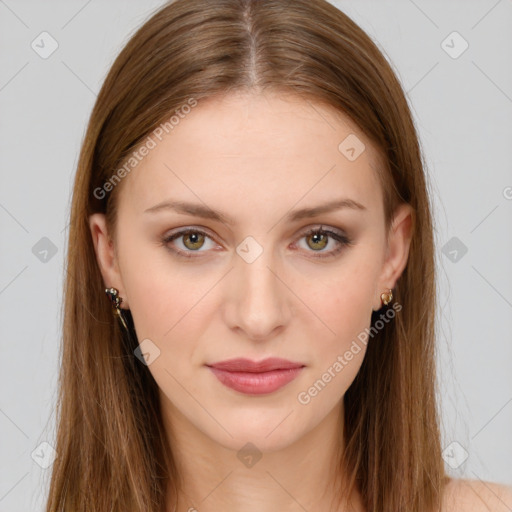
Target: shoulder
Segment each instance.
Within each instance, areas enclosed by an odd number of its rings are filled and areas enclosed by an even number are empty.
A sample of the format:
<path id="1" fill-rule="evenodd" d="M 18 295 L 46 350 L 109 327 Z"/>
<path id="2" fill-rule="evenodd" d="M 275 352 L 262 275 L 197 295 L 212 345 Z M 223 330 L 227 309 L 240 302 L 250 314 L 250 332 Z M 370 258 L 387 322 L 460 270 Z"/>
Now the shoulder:
<path id="1" fill-rule="evenodd" d="M 447 512 L 508 512 L 512 511 L 512 487 L 501 484 L 477 480 L 451 479 L 445 486 L 442 511 Z"/>

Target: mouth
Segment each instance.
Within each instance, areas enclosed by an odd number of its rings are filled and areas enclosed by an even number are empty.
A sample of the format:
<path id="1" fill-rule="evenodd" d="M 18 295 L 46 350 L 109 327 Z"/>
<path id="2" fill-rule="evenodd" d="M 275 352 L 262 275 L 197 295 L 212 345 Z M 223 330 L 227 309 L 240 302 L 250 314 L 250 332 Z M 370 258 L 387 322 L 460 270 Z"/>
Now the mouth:
<path id="1" fill-rule="evenodd" d="M 274 392 L 281 388 L 296 378 L 305 366 L 304 364 L 283 359 L 275 358 L 271 358 L 260 361 L 253 361 L 241 358 L 238 358 L 211 364 L 207 366 L 222 384 L 241 393 L 255 395 L 266 394 Z"/>

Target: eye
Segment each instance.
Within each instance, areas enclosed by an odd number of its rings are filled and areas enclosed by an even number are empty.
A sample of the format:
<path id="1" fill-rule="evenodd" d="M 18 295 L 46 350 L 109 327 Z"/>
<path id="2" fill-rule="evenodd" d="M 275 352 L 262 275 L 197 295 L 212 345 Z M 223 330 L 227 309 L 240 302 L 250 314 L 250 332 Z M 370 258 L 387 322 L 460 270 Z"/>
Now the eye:
<path id="1" fill-rule="evenodd" d="M 336 230 L 326 229 L 322 226 L 308 230 L 299 240 L 306 239 L 306 252 L 316 252 L 315 257 L 321 258 L 334 257 L 342 251 L 343 247 L 352 245 L 352 241 L 344 234 Z M 176 254 L 187 258 L 191 258 L 199 256 L 199 254 L 195 255 L 193 253 L 207 252 L 208 249 L 213 249 L 215 245 L 208 247 L 207 241 L 213 244 L 213 240 L 205 231 L 195 228 L 187 228 L 168 235 L 162 238 L 162 243 L 171 251 Z M 333 241 L 334 248 L 326 251 L 324 249 L 328 246 L 330 241 Z M 176 240 L 180 240 L 181 247 L 176 247 Z M 307 248 L 312 249 L 312 251 L 307 251 Z M 206 247 L 205 251 L 201 251 L 204 247 Z"/>
<path id="2" fill-rule="evenodd" d="M 181 256 L 191 258 L 196 256 L 190 253 L 198 252 L 206 252 L 199 250 L 205 246 L 205 240 L 207 239 L 212 240 L 210 236 L 205 232 L 199 229 L 187 228 L 187 229 L 179 231 L 164 237 L 162 241 L 171 251 Z M 180 239 L 182 239 L 179 244 L 184 248 L 178 248 L 172 247 L 174 241 Z"/>
<path id="3" fill-rule="evenodd" d="M 300 240 L 306 239 L 306 248 L 312 249 L 315 252 L 321 254 L 315 254 L 314 257 L 324 258 L 333 257 L 340 253 L 342 251 L 343 247 L 352 245 L 352 241 L 347 236 L 341 232 L 323 228 L 323 226 L 311 229 L 304 233 Z M 323 250 L 329 245 L 330 240 L 334 242 L 331 245 L 335 246 L 330 250 Z"/>

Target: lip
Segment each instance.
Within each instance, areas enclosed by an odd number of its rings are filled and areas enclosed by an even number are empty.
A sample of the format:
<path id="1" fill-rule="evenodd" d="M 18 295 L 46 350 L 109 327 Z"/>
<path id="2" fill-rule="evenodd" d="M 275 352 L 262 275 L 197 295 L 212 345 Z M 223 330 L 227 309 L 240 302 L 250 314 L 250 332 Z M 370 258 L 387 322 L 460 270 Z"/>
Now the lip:
<path id="1" fill-rule="evenodd" d="M 242 358 L 238 358 L 211 364 L 207 366 L 223 385 L 242 393 L 255 395 L 271 393 L 278 390 L 297 377 L 305 365 L 304 364 L 278 358 L 270 358 L 260 361 L 254 361 Z"/>

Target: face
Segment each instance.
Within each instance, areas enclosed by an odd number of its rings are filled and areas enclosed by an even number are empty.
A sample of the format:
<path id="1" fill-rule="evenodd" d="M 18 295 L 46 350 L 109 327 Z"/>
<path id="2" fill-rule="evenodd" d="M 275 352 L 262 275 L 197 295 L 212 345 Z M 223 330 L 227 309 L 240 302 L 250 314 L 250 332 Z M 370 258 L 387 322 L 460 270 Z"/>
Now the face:
<path id="1" fill-rule="evenodd" d="M 101 214 L 92 215 L 90 224 L 105 285 L 118 288 L 125 307 L 131 310 L 142 351 L 148 354 L 148 368 L 158 384 L 165 413 L 171 423 L 185 425 L 223 446 L 237 450 L 249 440 L 261 450 L 273 451 L 295 443 L 333 413 L 358 372 L 367 349 L 361 335 L 370 325 L 371 313 L 382 306 L 380 294 L 393 286 L 406 264 L 409 240 L 408 209 L 399 209 L 389 235 L 385 229 L 382 191 L 377 180 L 378 155 L 365 136 L 349 120 L 333 110 L 295 97 L 267 94 L 238 94 L 202 101 L 159 141 L 121 184 L 114 252 Z M 215 370 L 210 366 L 237 357 L 258 362 L 268 358 L 282 358 L 297 364 L 300 369 L 250 373 Z"/>

